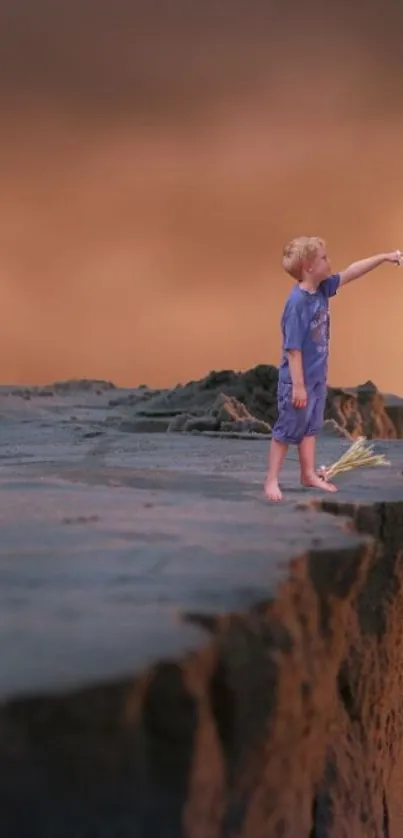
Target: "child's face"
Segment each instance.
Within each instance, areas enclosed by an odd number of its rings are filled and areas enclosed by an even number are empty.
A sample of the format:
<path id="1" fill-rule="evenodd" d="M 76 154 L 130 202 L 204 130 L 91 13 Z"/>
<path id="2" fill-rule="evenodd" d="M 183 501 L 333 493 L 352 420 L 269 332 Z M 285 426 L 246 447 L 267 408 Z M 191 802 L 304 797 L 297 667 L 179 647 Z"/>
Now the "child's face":
<path id="1" fill-rule="evenodd" d="M 331 268 L 328 256 L 325 249 L 320 247 L 313 259 L 308 262 L 306 268 L 308 274 L 315 282 L 319 283 L 331 273 Z"/>

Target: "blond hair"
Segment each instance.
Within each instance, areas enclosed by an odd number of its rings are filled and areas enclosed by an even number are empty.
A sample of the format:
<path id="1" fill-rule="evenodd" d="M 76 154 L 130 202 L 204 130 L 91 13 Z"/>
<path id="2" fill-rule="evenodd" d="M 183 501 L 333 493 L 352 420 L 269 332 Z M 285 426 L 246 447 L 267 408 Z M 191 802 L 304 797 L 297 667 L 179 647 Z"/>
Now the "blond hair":
<path id="1" fill-rule="evenodd" d="M 325 247 L 325 243 L 323 239 L 316 237 L 301 236 L 293 239 L 286 244 L 283 250 L 282 264 L 285 271 L 298 281 L 302 281 L 303 262 L 314 258 L 321 247 Z"/>

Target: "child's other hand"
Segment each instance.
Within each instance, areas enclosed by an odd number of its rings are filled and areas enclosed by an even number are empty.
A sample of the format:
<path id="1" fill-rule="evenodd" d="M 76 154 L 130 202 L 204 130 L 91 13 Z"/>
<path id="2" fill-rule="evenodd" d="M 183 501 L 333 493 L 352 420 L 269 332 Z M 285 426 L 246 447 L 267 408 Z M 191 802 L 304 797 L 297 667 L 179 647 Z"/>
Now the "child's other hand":
<path id="1" fill-rule="evenodd" d="M 397 250 L 390 253 L 386 256 L 387 261 L 398 265 L 399 267 L 402 263 L 403 257 L 401 250 Z"/>
<path id="2" fill-rule="evenodd" d="M 294 407 L 299 408 L 305 408 L 307 405 L 307 393 L 306 388 L 302 385 L 294 385 L 292 391 L 292 402 Z"/>

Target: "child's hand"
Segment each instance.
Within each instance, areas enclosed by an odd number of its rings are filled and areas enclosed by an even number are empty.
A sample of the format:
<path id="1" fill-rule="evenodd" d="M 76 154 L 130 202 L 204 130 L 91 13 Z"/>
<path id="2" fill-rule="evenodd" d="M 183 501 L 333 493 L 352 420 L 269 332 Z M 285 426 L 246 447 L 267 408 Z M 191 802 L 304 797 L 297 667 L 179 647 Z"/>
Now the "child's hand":
<path id="1" fill-rule="evenodd" d="M 292 402 L 294 407 L 299 408 L 305 408 L 307 405 L 307 392 L 305 386 L 301 385 L 293 385 L 292 392 Z"/>
<path id="2" fill-rule="evenodd" d="M 403 257 L 401 250 L 396 250 L 386 255 L 386 259 L 387 261 L 398 265 L 399 267 L 402 263 Z"/>

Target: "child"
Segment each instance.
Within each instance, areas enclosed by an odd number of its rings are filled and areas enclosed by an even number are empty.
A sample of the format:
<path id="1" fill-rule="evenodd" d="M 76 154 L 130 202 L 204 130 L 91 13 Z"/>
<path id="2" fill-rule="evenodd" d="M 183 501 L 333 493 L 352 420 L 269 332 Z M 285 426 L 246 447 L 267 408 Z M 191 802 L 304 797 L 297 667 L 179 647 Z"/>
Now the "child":
<path id="1" fill-rule="evenodd" d="M 316 237 L 299 237 L 291 241 L 285 246 L 283 254 L 283 268 L 298 282 L 287 298 L 282 317 L 283 353 L 279 370 L 278 391 L 278 418 L 273 430 L 268 471 L 264 489 L 266 497 L 272 501 L 280 501 L 282 497 L 278 479 L 289 445 L 298 445 L 302 485 L 332 492 L 336 492 L 336 486 L 319 478 L 315 468 L 315 439 L 323 423 L 326 398 L 329 336 L 329 299 L 335 295 L 340 287 L 371 271 L 385 262 L 401 264 L 402 258 L 400 251 L 373 256 L 354 263 L 338 274 L 332 275 L 324 241 Z"/>

